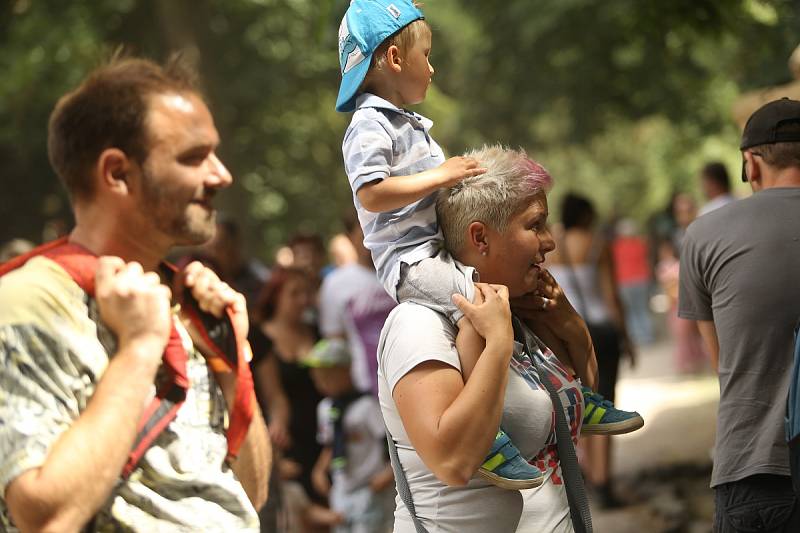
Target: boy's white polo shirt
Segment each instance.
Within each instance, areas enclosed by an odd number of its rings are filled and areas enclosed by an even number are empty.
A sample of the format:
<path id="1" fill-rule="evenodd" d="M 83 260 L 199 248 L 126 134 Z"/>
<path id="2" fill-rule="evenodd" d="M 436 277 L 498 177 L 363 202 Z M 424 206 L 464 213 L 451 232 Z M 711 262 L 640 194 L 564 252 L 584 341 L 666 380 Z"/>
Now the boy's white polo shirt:
<path id="1" fill-rule="evenodd" d="M 437 167 L 446 160 L 441 148 L 430 135 L 432 121 L 416 113 L 401 109 L 384 99 L 369 93 L 363 93 L 357 97 L 356 109 L 344 137 L 343 150 L 345 168 L 354 196 L 354 202 L 364 234 L 364 245 L 371 251 L 378 278 L 391 296 L 396 299 L 396 287 L 399 280 L 401 263 L 413 264 L 436 254 L 443 239 L 436 219 L 435 204 L 436 194 L 429 195 L 407 206 L 383 213 L 374 213 L 365 209 L 358 200 L 356 193 L 363 185 L 396 176 L 407 176 Z"/>

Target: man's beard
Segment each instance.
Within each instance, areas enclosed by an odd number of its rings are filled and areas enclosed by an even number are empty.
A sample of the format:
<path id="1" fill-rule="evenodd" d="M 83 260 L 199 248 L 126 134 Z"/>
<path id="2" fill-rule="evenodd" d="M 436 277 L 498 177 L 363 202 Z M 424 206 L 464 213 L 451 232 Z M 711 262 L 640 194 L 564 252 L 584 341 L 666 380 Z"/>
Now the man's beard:
<path id="1" fill-rule="evenodd" d="M 190 203 L 190 200 L 179 200 L 180 194 L 176 188 L 172 188 L 168 185 L 159 187 L 148 171 L 143 170 L 142 181 L 142 189 L 144 201 L 143 210 L 158 230 L 174 239 L 176 245 L 197 245 L 205 243 L 213 237 L 216 225 L 216 211 L 209 212 L 196 204 Z"/>

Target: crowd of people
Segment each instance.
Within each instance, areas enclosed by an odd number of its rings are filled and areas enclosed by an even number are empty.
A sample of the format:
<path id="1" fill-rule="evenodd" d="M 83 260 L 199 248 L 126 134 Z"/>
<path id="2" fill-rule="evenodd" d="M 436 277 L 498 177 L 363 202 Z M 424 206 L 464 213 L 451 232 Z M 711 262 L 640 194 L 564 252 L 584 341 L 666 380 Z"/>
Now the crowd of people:
<path id="1" fill-rule="evenodd" d="M 550 192 L 557 179 L 523 150 L 488 145 L 449 159 L 430 135 L 431 121 L 406 109 L 424 100 L 431 78 L 431 28 L 413 2 L 353 1 L 338 35 L 342 77 L 336 110 L 354 112 L 343 142 L 344 165 L 356 209 L 343 216 L 339 235 L 293 234 L 269 265 L 249 253 L 239 224 L 214 210 L 213 198 L 234 180 L 215 152 L 220 141 L 211 113 L 185 66 L 118 57 L 95 71 L 57 103 L 49 123 L 48 154 L 70 197 L 76 223 L 69 233 L 39 246 L 15 239 L 0 251 L 0 530 L 264 531 L 361 533 L 452 531 L 591 532 L 588 498 L 603 506 L 621 506 L 611 480 L 611 436 L 641 429 L 640 413 L 617 409 L 613 395 L 621 360 L 635 364 L 637 349 L 659 337 L 649 301 L 662 292 L 679 373 L 719 372 L 721 400 L 712 485 L 716 495 L 716 531 L 795 531 L 800 524 L 782 431 L 794 323 L 800 315 L 796 273 L 800 178 L 800 102 L 774 101 L 755 112 L 742 135 L 743 177 L 756 194 L 736 201 L 724 164 L 712 161 L 698 172 L 706 202 L 699 210 L 692 196 L 682 191 L 640 231 L 633 220 L 617 217 L 604 223 L 590 198 L 576 191 L 563 194 L 551 220 Z"/>

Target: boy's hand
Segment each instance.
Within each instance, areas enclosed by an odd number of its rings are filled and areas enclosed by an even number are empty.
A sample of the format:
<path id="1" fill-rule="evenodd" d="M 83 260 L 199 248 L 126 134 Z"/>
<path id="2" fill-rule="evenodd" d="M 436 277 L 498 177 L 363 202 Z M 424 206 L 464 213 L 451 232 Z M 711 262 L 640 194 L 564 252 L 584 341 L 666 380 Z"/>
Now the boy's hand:
<path id="1" fill-rule="evenodd" d="M 480 175 L 485 173 L 488 169 L 480 167 L 478 162 L 475 158 L 460 156 L 456 156 L 447 160 L 435 170 L 439 171 L 442 182 L 441 187 L 451 187 L 466 178 Z"/>

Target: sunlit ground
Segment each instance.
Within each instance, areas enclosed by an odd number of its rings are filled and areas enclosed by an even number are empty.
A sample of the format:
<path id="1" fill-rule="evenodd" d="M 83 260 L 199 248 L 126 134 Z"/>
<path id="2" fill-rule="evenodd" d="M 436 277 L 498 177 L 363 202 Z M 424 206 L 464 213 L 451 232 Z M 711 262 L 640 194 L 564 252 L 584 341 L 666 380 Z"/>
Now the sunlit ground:
<path id="1" fill-rule="evenodd" d="M 612 452 L 612 471 L 620 494 L 633 505 L 613 510 L 593 509 L 594 531 L 620 533 L 672 531 L 676 520 L 687 522 L 677 530 L 696 532 L 709 531 L 713 510 L 713 494 L 708 485 L 718 400 L 718 383 L 714 374 L 680 375 L 675 372 L 671 343 L 664 341 L 640 349 L 638 364 L 635 369 L 623 364 L 617 387 L 617 404 L 620 408 L 639 411 L 645 419 L 645 427 L 631 434 L 614 437 Z"/>
<path id="2" fill-rule="evenodd" d="M 617 404 L 620 408 L 640 411 L 645 421 L 645 427 L 636 432 L 616 437 L 616 448 L 614 452 L 614 471 L 619 474 L 631 474 L 638 470 L 666 466 L 676 463 L 710 460 L 709 453 L 714 441 L 715 423 L 719 394 L 717 378 L 709 372 L 701 375 L 680 375 L 675 372 L 671 343 L 663 342 L 640 350 L 637 368 L 623 367 L 617 387 Z"/>

